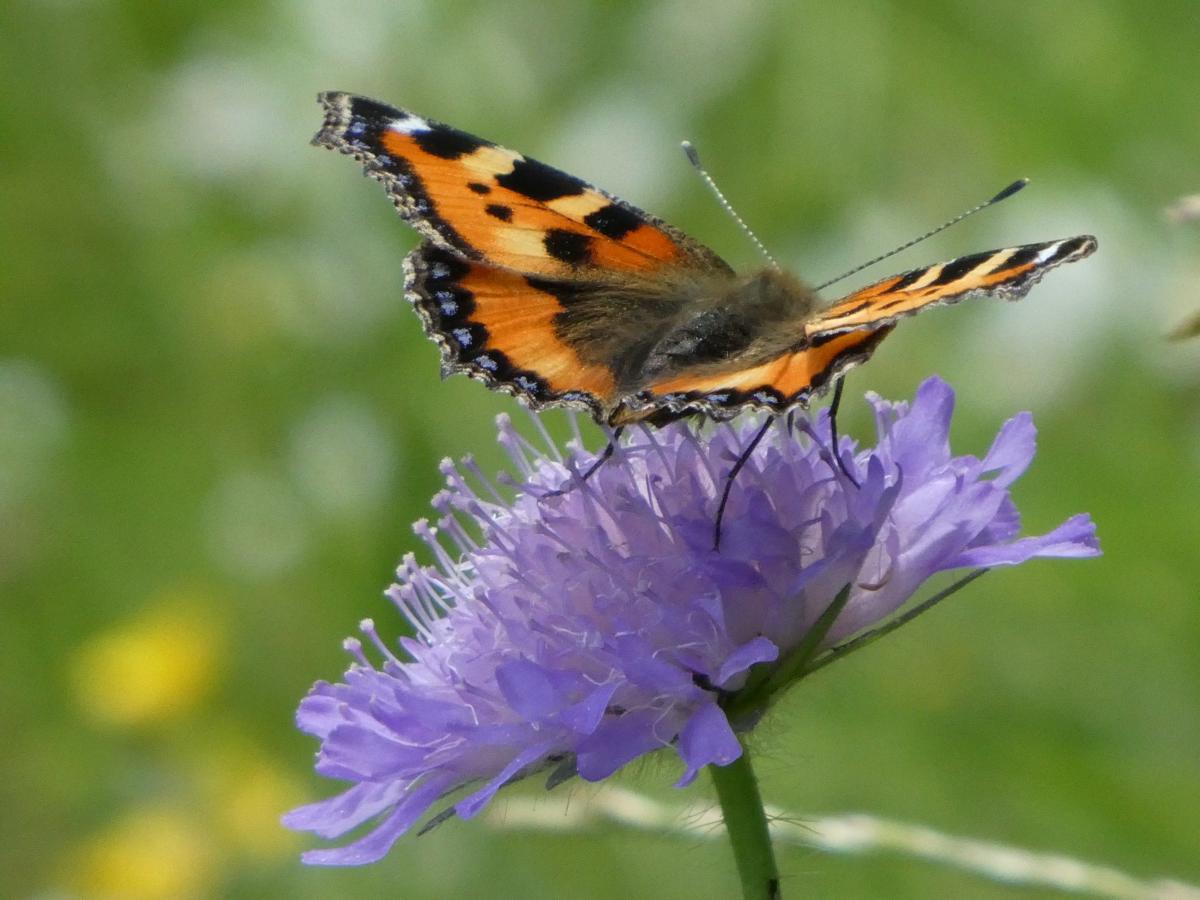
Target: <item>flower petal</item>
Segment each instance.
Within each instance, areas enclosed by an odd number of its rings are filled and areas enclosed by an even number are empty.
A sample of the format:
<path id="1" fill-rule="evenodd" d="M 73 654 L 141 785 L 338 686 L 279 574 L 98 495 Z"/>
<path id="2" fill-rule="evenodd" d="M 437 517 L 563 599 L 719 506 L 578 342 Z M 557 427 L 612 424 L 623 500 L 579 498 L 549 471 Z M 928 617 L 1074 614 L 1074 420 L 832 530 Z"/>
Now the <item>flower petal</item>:
<path id="1" fill-rule="evenodd" d="M 306 864 L 338 866 L 367 864 L 380 860 L 398 839 L 411 828 L 433 803 L 447 792 L 455 780 L 448 772 L 438 776 L 432 777 L 407 793 L 383 822 L 360 840 L 339 848 L 306 851 L 301 858 Z"/>
<path id="2" fill-rule="evenodd" d="M 1020 477 L 1032 461 L 1036 451 L 1036 432 L 1030 412 L 1022 412 L 1005 422 L 984 459 L 981 466 L 982 474 L 997 472 L 994 482 L 1001 487 L 1007 487 Z"/>
<path id="3" fill-rule="evenodd" d="M 733 650 L 724 661 L 713 680 L 715 685 L 723 689 L 729 689 L 731 680 L 745 672 L 752 666 L 758 663 L 775 661 L 779 656 L 779 647 L 765 637 L 759 636 Z"/>
<path id="4" fill-rule="evenodd" d="M 971 567 L 987 567 L 1018 564 L 1035 557 L 1089 557 L 1101 555 L 1095 525 L 1088 514 L 1078 514 L 1070 518 L 1048 534 L 1038 537 L 1028 537 L 1008 544 L 972 549 L 958 555 L 946 568 Z"/>
<path id="5" fill-rule="evenodd" d="M 675 787 L 683 787 L 691 783 L 702 768 L 710 764 L 726 766 L 741 756 L 742 748 L 724 713 L 714 702 L 701 707 L 690 717 L 679 736 L 678 751 L 686 766 L 685 772 L 676 783 Z"/>

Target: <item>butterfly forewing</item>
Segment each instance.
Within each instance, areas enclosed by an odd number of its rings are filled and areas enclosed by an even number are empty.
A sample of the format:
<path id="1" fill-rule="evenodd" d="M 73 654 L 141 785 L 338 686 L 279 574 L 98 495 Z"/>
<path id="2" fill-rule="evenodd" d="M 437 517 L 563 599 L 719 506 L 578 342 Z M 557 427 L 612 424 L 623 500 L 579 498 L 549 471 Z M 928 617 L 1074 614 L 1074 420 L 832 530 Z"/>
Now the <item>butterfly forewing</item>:
<path id="1" fill-rule="evenodd" d="M 567 173 L 459 130 L 373 100 L 337 92 L 320 94 L 327 120 L 313 142 L 359 158 L 368 173 L 383 182 L 400 213 L 428 239 L 467 258 L 541 277 L 608 280 L 627 272 L 646 273 L 672 266 L 731 271 L 712 251 L 655 218 Z"/>
<path id="2" fill-rule="evenodd" d="M 1011 300 L 1020 299 L 1049 271 L 1059 265 L 1085 258 L 1097 248 L 1096 240 L 1089 235 L 983 252 L 932 265 L 887 278 L 844 297 L 818 313 L 805 327 L 808 337 L 876 327 L 893 322 L 903 316 L 915 314 L 932 305 L 958 302 L 972 295 L 995 295 Z"/>

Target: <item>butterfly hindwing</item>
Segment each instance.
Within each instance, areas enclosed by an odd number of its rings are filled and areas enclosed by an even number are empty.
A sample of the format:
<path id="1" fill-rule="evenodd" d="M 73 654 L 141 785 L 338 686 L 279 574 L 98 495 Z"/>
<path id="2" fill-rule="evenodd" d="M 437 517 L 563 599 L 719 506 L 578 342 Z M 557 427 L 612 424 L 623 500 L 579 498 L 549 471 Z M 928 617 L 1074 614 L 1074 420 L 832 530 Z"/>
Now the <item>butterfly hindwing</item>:
<path id="1" fill-rule="evenodd" d="M 1059 265 L 1081 259 L 1091 254 L 1097 247 L 1096 239 L 1087 235 L 1060 240 L 1026 245 L 973 254 L 890 277 L 846 296 L 819 312 L 804 328 L 808 336 L 828 335 L 889 324 L 904 316 L 915 314 L 932 305 L 957 302 L 971 295 L 994 295 L 1010 300 L 1020 299 L 1049 271 Z"/>
<path id="2" fill-rule="evenodd" d="M 681 373 L 669 379 L 649 385 L 617 412 L 614 423 L 648 420 L 658 423 L 698 412 L 716 419 L 730 418 L 747 407 L 781 413 L 794 405 L 806 406 L 811 398 L 822 393 L 842 374 L 867 360 L 894 326 L 884 326 L 874 330 L 861 330 L 823 337 L 759 365 L 715 374 Z"/>
<path id="3" fill-rule="evenodd" d="M 560 405 L 586 407 L 599 418 L 615 403 L 616 380 L 610 366 L 580 353 L 562 325 L 565 299 L 569 300 L 570 284 L 544 282 L 515 272 L 468 260 L 427 240 L 406 258 L 406 291 L 429 334 L 441 348 L 443 374 L 462 372 L 494 388 L 514 395 L 533 408 Z"/>
<path id="4" fill-rule="evenodd" d="M 648 273 L 668 267 L 731 272 L 728 266 L 709 249 L 648 214 L 557 169 L 451 127 L 369 99 L 331 91 L 318 96 L 325 109 L 325 123 L 313 142 L 356 157 L 368 173 L 384 184 L 401 215 L 427 239 L 462 256 L 526 274 L 545 277 L 611 280 L 624 272 Z"/>

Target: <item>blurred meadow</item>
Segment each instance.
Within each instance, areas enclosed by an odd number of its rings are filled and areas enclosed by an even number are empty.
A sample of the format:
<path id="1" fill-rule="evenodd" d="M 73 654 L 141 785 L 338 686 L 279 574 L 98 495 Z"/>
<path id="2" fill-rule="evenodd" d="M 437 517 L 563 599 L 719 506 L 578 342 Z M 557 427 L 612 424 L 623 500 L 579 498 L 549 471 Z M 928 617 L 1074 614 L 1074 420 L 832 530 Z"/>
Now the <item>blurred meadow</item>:
<path id="1" fill-rule="evenodd" d="M 352 897 L 722 897 L 737 889 L 726 845 L 608 826 L 561 833 L 454 820 L 365 869 L 304 869 L 297 856 L 319 842 L 281 829 L 279 814 L 339 788 L 311 772 L 316 742 L 293 729 L 294 708 L 315 679 L 338 679 L 348 663 L 340 643 L 369 615 L 390 639 L 402 625 L 381 594 L 440 481 L 438 459 L 473 453 L 487 472 L 502 466 L 492 419 L 518 405 L 463 378 L 439 381 L 437 355 L 402 296 L 401 260 L 416 238 L 354 162 L 307 145 L 322 119 L 314 95 L 329 88 L 367 94 L 472 131 L 575 173 L 675 223 L 741 267 L 757 255 L 686 164 L 678 141 L 690 137 L 733 203 L 785 266 L 818 283 L 904 241 L 1026 175 L 1033 183 L 1019 196 L 838 287 L 986 248 L 1094 232 L 1101 247 L 1092 258 L 1054 274 L 1021 304 L 971 303 L 905 322 L 869 365 L 849 375 L 843 426 L 869 440 L 863 392 L 903 399 L 935 371 L 958 389 L 955 450 L 981 453 L 1004 418 L 1028 408 L 1039 426 L 1039 456 L 1016 490 L 1029 532 L 1043 532 L 1076 511 L 1094 514 L 1105 555 L 1097 560 L 1042 561 L 990 575 L 874 648 L 808 682 L 782 703 L 755 739 L 766 800 L 801 817 L 858 811 L 1117 867 L 1138 878 L 1200 879 L 1200 343 L 1164 337 L 1200 309 L 1200 222 L 1172 221 L 1163 210 L 1200 188 L 1200 19 L 1194 2 L 730 2 L 584 3 L 271 0 L 155 3 L 10 0 L 0 13 L 0 447 L 0 689 L 10 728 L 0 746 L 0 896 L 49 898 Z M 800 897 L 1052 896 L 1048 889 L 1016 889 L 899 853 L 838 855 L 781 847 L 785 891 Z M 622 773 L 619 784 L 671 803 L 709 798 L 708 781 L 674 792 L 677 766 L 664 758 Z M 560 788 L 585 805 L 594 787 Z"/>

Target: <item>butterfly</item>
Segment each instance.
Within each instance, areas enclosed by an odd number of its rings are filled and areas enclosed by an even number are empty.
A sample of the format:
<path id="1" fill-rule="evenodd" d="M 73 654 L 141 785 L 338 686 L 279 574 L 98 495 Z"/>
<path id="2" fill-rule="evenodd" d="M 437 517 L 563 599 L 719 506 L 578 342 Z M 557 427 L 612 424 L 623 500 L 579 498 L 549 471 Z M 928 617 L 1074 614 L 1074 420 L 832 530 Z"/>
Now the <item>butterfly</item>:
<path id="1" fill-rule="evenodd" d="M 866 361 L 902 317 L 978 294 L 1018 300 L 1051 268 L 1087 257 L 1098 245 L 1090 235 L 986 251 L 890 276 L 828 304 L 799 278 L 773 267 L 740 275 L 708 247 L 632 205 L 555 168 L 459 130 L 362 96 L 330 91 L 319 95 L 326 121 L 312 142 L 352 156 L 385 188 L 398 212 L 424 239 L 405 259 L 406 291 L 428 333 L 441 349 L 443 376 L 462 372 L 535 408 L 567 406 L 587 409 L 599 423 L 618 427 L 635 422 L 662 424 L 694 413 L 725 420 L 748 408 L 776 413 L 808 403 L 851 368 Z"/>

